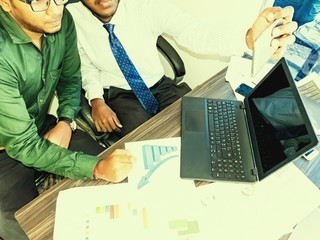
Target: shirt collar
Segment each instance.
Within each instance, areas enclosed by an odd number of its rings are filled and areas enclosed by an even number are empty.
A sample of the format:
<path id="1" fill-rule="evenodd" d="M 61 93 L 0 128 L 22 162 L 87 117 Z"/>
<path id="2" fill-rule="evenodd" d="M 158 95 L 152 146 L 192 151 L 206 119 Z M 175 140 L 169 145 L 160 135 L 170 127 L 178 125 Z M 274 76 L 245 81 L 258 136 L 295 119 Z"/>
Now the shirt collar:
<path id="1" fill-rule="evenodd" d="M 17 22 L 5 11 L 0 7 L 0 15 L 1 23 L 7 32 L 13 43 L 18 44 L 23 44 L 32 42 L 31 38 L 25 33 Z M 48 41 L 48 42 L 52 42 L 56 39 L 55 38 L 54 34 L 46 34 L 45 36 Z"/>
<path id="2" fill-rule="evenodd" d="M 14 43 L 18 44 L 31 42 L 31 39 L 22 29 L 14 20 L 9 14 L 0 7 L 0 15 L 1 23 Z"/>
<path id="3" fill-rule="evenodd" d="M 116 12 L 109 23 L 111 24 L 118 25 L 124 25 L 124 22 L 125 24 L 127 14 L 126 13 L 127 8 L 126 7 L 125 0 L 120 0 L 122 1 L 119 1 L 118 7 Z"/>

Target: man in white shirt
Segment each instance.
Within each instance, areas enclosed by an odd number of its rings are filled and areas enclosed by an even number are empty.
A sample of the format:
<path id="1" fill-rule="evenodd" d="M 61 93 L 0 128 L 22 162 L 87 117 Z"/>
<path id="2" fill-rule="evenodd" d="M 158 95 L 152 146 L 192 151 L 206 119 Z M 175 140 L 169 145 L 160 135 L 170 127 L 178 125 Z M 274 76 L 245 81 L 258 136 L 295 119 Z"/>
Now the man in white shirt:
<path id="1" fill-rule="evenodd" d="M 147 112 L 133 92 L 119 67 L 111 49 L 109 41 L 109 34 L 104 25 L 113 23 L 115 33 L 138 72 L 159 104 L 157 113 L 178 99 L 179 97 L 172 89 L 172 81 L 164 76 L 164 70 L 159 59 L 156 43 L 159 35 L 166 33 L 174 37 L 178 43 L 197 53 L 208 54 L 214 53 L 226 56 L 243 53 L 247 48 L 252 49 L 254 40 L 277 18 L 285 18 L 285 24 L 275 29 L 273 34 L 279 38 L 271 43 L 279 46 L 278 50 L 273 57 L 278 59 L 285 50 L 287 44 L 293 43 L 295 38 L 291 33 L 297 29 L 297 23 L 292 22 L 293 8 L 272 8 L 264 10 L 257 19 L 250 29 L 248 27 L 224 25 L 223 21 L 206 22 L 196 20 L 191 16 L 183 12 L 166 0 L 83 0 L 67 6 L 75 21 L 77 30 L 79 48 L 82 64 L 82 71 L 83 87 L 86 92 L 86 97 L 92 107 L 92 116 L 98 131 L 106 132 L 121 131 L 121 136 L 125 135 L 156 114 Z"/>

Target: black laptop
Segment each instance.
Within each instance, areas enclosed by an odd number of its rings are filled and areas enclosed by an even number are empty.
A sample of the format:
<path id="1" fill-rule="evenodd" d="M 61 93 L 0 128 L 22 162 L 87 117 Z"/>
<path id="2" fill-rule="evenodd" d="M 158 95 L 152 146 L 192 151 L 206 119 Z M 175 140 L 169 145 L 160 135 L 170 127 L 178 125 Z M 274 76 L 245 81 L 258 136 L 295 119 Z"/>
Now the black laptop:
<path id="1" fill-rule="evenodd" d="M 289 71 L 286 61 L 283 57 L 245 98 L 244 102 L 222 99 L 215 99 L 184 96 L 182 100 L 181 160 L 180 173 L 181 178 L 199 180 L 253 182 L 261 180 L 288 163 L 299 157 L 317 145 L 318 141 L 295 84 Z"/>

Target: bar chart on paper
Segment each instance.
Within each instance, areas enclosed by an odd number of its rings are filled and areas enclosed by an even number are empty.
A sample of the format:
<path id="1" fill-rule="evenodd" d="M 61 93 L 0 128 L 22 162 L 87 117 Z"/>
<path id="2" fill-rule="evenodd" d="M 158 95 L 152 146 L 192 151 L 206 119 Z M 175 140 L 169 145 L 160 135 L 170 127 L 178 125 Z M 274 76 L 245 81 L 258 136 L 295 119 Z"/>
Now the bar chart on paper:
<path id="1" fill-rule="evenodd" d="M 114 239 L 115 236 L 119 237 L 117 239 L 121 239 L 120 237 L 127 237 L 138 232 L 145 230 L 147 230 L 149 226 L 148 221 L 148 215 L 146 207 L 136 206 L 131 202 L 127 202 L 120 204 L 111 204 L 99 206 L 96 206 L 90 213 L 86 214 L 85 220 L 84 240 L 88 240 L 105 239 L 106 235 Z"/>
<path id="2" fill-rule="evenodd" d="M 100 206 L 96 206 L 91 212 L 87 214 L 85 219 L 84 240 L 102 240 L 107 238 L 114 239 L 126 239 L 130 237 L 135 237 L 139 236 L 140 239 L 166 239 L 170 239 L 185 240 L 194 239 L 200 232 L 197 219 L 192 219 L 175 217 L 168 212 L 168 219 L 164 218 L 163 217 L 159 210 L 155 210 L 153 205 L 153 210 L 151 210 L 152 216 L 149 213 L 149 208 L 145 207 L 137 207 L 131 202 L 120 204 L 112 204 Z M 168 211 L 172 212 L 169 206 Z M 160 208 L 164 211 L 167 210 Z"/>
<path id="3" fill-rule="evenodd" d="M 144 170 L 148 172 L 143 176 L 141 178 L 138 184 L 137 188 L 139 189 L 148 184 L 149 180 L 152 176 L 157 170 L 159 168 L 164 164 L 171 159 L 177 158 L 179 157 L 178 152 L 178 148 L 175 146 L 143 145 L 142 148 L 143 160 L 144 166 Z"/>
<path id="4" fill-rule="evenodd" d="M 54 240 L 103 240 L 110 239 L 114 240 L 133 239 L 138 239 L 142 240 L 146 239 L 161 240 L 165 239 L 176 240 L 198 240 L 200 233 L 200 220 L 197 216 L 198 209 L 189 206 L 194 206 L 196 202 L 191 199 L 184 199 L 184 201 L 172 201 L 178 199 L 174 193 L 181 193 L 181 189 L 179 184 L 179 191 L 174 190 L 171 194 L 162 194 L 165 192 L 159 192 L 159 188 L 155 189 L 155 192 L 149 191 L 144 192 L 136 189 L 136 181 L 134 185 L 127 183 L 98 186 L 83 187 L 68 189 L 59 193 L 57 204 L 54 234 Z M 172 168 L 173 161 L 167 160 L 161 165 L 166 167 L 163 172 L 167 174 L 168 168 Z M 172 149 L 166 149 L 169 153 L 176 154 L 174 146 Z M 161 159 L 160 163 L 172 154 L 163 154 L 167 157 Z M 145 162 L 141 162 L 142 169 Z"/>

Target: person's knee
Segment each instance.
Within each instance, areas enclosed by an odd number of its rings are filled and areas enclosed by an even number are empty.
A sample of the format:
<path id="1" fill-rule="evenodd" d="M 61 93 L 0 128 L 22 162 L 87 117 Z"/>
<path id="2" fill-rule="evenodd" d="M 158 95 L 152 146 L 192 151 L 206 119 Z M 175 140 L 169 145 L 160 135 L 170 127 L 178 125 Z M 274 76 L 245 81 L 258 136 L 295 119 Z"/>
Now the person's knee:
<path id="1" fill-rule="evenodd" d="M 147 114 L 142 113 L 144 114 L 138 115 L 134 115 L 136 116 L 129 117 L 123 121 L 122 126 L 123 124 L 123 128 L 121 130 L 121 136 L 123 137 L 135 129 L 148 120 L 153 116 L 147 113 Z"/>

